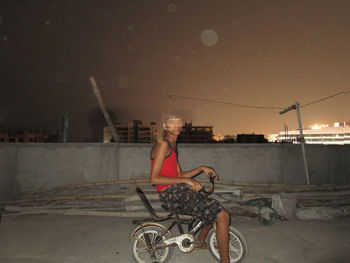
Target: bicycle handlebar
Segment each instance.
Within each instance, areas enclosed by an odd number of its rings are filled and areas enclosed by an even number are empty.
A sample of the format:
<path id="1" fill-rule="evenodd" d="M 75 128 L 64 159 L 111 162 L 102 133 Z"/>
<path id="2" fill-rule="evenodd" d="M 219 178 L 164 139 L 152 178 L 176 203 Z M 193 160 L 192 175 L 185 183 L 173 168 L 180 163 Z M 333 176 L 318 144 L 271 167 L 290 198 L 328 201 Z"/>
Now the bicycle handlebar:
<path id="1" fill-rule="evenodd" d="M 202 192 L 205 197 L 209 196 L 214 190 L 214 184 L 215 176 L 211 173 L 207 174 L 209 175 L 210 185 L 210 189 L 208 190 L 207 191 L 203 185 L 202 189 L 198 192 Z"/>

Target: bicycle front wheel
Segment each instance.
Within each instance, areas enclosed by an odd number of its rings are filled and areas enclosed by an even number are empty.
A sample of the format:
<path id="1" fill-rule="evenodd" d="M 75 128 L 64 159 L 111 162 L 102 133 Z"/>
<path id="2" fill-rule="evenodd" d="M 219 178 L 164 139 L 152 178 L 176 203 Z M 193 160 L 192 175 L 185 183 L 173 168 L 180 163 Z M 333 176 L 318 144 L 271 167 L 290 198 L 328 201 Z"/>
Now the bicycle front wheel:
<path id="1" fill-rule="evenodd" d="M 161 235 L 164 231 L 161 227 L 155 226 L 145 226 L 137 231 L 132 239 L 131 244 L 131 252 L 134 259 L 137 263 L 151 263 L 155 262 L 164 263 L 168 261 L 171 257 L 173 251 L 173 247 L 162 247 L 163 240 L 170 238 L 170 236 L 167 231 L 162 237 Z M 148 247 L 147 242 L 147 237 L 150 242 L 151 248 Z"/>
<path id="2" fill-rule="evenodd" d="M 230 226 L 229 229 L 229 249 L 230 263 L 242 263 L 246 260 L 248 253 L 248 246 L 246 241 L 241 233 L 236 229 Z M 220 257 L 216 235 L 215 229 L 211 229 L 207 237 L 207 241 L 206 241 L 209 247 L 209 249 L 211 253 L 217 261 L 220 261 Z"/>

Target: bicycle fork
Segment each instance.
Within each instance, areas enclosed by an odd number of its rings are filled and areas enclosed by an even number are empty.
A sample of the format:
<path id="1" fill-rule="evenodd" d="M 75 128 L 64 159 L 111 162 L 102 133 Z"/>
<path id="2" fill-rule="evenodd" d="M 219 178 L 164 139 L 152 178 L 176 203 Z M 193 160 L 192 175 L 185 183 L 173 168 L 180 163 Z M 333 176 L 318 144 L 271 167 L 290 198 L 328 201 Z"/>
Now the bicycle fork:
<path id="1" fill-rule="evenodd" d="M 147 233 L 145 233 L 143 228 L 142 227 L 143 234 L 146 241 L 147 246 L 149 251 L 150 251 L 151 261 L 153 263 L 157 263 L 159 262 L 155 254 L 155 250 L 152 245 L 151 242 L 151 241 Z M 155 240 L 155 244 L 159 242 L 159 241 Z M 158 235 L 157 238 L 158 240 Z"/>

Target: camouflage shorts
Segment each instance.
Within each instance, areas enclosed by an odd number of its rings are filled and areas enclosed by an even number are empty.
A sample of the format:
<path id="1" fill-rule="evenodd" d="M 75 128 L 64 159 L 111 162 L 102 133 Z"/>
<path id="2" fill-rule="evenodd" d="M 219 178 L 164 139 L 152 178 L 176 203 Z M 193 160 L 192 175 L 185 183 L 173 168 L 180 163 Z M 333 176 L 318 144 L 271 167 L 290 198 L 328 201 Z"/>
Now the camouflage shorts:
<path id="1" fill-rule="evenodd" d="M 196 216 L 200 217 L 204 220 L 204 224 L 207 225 L 214 223 L 216 219 L 222 208 L 220 203 L 214 199 L 206 197 L 204 197 L 193 190 L 192 190 L 190 186 L 186 184 L 176 184 L 171 186 L 160 192 L 159 194 L 161 203 L 166 207 L 168 211 L 186 215 Z"/>

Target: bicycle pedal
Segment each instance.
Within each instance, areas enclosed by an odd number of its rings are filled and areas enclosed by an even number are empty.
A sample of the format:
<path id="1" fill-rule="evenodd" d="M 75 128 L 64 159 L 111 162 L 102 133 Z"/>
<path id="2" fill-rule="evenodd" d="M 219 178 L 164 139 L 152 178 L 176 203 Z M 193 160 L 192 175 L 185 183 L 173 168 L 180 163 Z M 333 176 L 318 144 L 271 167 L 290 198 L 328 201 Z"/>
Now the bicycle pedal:
<path id="1" fill-rule="evenodd" d="M 201 242 L 197 240 L 196 239 L 193 243 L 195 248 L 201 247 L 202 246 L 202 242 Z"/>

